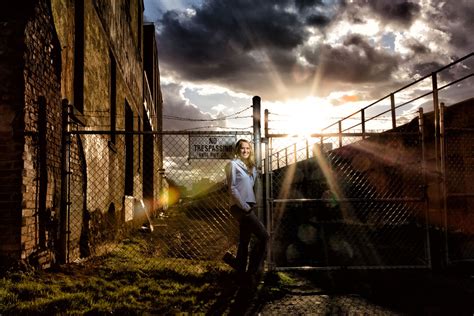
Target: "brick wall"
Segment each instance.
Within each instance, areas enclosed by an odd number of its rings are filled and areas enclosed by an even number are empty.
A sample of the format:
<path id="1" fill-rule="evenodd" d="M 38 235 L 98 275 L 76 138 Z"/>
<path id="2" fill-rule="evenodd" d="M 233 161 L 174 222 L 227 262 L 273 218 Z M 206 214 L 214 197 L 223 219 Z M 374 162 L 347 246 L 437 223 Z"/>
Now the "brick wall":
<path id="1" fill-rule="evenodd" d="M 23 85 L 22 70 L 23 65 L 22 54 L 18 53 L 23 47 L 22 35 L 25 21 L 19 20 L 7 10 L 0 5 L 1 26 L 0 37 L 0 82 L 3 82 L 0 86 L 0 262 L 8 262 L 7 258 L 16 259 L 20 258 L 20 233 L 21 215 L 20 211 L 22 195 L 22 187 L 21 178 L 23 166 L 22 157 L 24 144 L 23 135 L 23 114 L 22 110 L 23 100 Z"/>
<path id="2" fill-rule="evenodd" d="M 128 104 L 133 113 L 133 129 L 137 131 L 143 128 L 142 98 L 143 72 L 141 53 L 141 16 L 143 9 L 143 2 L 139 0 L 102 0 L 98 1 L 84 1 L 83 16 L 84 43 L 83 52 L 84 59 L 83 72 L 84 83 L 83 92 L 83 104 L 73 104 L 79 109 L 83 109 L 83 115 L 86 126 L 78 129 L 112 131 L 110 114 L 113 92 L 115 90 L 116 118 L 116 129 L 120 131 L 125 129 L 125 105 Z M 117 135 L 115 143 L 110 145 L 111 135 L 99 135 L 73 135 L 70 155 L 71 183 L 69 200 L 70 204 L 68 261 L 72 261 L 95 251 L 95 247 L 104 238 L 114 233 L 110 223 L 116 226 L 123 225 L 125 165 L 125 139 L 123 135 Z M 53 0 L 52 5 L 55 19 L 55 23 L 63 51 L 63 69 L 67 69 L 63 76 L 63 97 L 73 101 L 76 91 L 71 90 L 74 85 L 65 81 L 66 77 L 73 79 L 75 75 L 70 71 L 73 60 L 69 55 L 78 50 L 74 47 L 75 18 L 81 18 L 73 12 L 76 8 L 63 1 Z M 135 181 L 133 194 L 137 199 L 142 197 L 140 140 L 137 135 L 133 140 L 134 157 L 133 176 Z M 112 68 L 115 63 L 116 70 L 115 83 L 112 78 Z M 110 234 L 104 230 L 112 230 Z"/>
<path id="3" fill-rule="evenodd" d="M 1 85 L 0 118 L 0 180 L 2 188 L 0 196 L 0 251 L 3 256 L 9 256 L 12 260 L 33 259 L 39 265 L 48 265 L 51 260 L 52 252 L 49 248 L 52 238 L 46 228 L 49 217 L 45 212 L 57 212 L 60 183 L 59 176 L 61 126 L 60 121 L 60 49 L 54 29 L 48 1 L 26 1 L 21 6 L 13 3 L 6 9 L 2 8 L 2 30 L 0 37 L 1 56 L 0 61 Z M 39 134 L 40 122 L 38 114 L 44 112 L 43 127 L 46 133 Z M 40 162 L 39 155 L 41 139 L 44 145 L 41 150 L 45 151 L 47 158 Z M 43 212 L 39 213 L 41 203 Z M 39 165 L 43 165 L 41 174 Z M 43 186 L 40 191 L 40 182 Z"/>
<path id="4" fill-rule="evenodd" d="M 54 238 L 47 229 L 51 217 L 57 217 L 59 211 L 60 185 L 61 137 L 61 109 L 60 80 L 61 72 L 60 45 L 54 27 L 49 1 L 39 1 L 35 7 L 33 15 L 26 25 L 24 42 L 25 44 L 24 87 L 25 131 L 38 135 L 35 138 L 26 136 L 23 157 L 24 164 L 23 181 L 24 194 L 22 204 L 22 223 L 21 234 L 22 260 L 33 256 L 39 265 L 47 265 L 51 260 L 52 252 L 49 248 Z M 38 154 L 46 154 L 45 165 L 41 166 Z M 43 193 L 39 190 L 36 177 L 39 177 L 40 184 L 44 186 Z M 42 122 L 46 133 L 39 130 Z M 43 141 L 44 145 L 41 152 L 40 145 Z M 41 206 L 42 194 L 44 199 L 43 206 Z M 39 172 L 42 166 L 43 173 Z M 36 214 L 37 209 L 40 214 Z M 43 238 L 43 243 L 39 241 Z"/>

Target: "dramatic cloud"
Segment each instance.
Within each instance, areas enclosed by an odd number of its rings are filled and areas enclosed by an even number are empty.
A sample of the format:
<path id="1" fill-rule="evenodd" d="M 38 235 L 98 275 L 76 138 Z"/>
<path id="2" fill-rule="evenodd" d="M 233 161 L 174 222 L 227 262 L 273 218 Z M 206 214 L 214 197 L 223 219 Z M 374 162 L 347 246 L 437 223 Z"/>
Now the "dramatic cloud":
<path id="1" fill-rule="evenodd" d="M 450 35 L 450 43 L 453 47 L 446 47 L 447 53 L 450 53 L 457 57 L 460 57 L 468 53 L 473 51 L 472 31 L 474 30 L 474 6 L 471 0 L 461 0 L 457 1 L 435 1 L 434 4 L 432 19 L 433 27 L 442 31 Z"/>
<path id="2" fill-rule="evenodd" d="M 280 96 L 293 92 L 291 72 L 300 66 L 298 59 L 298 48 L 304 46 L 310 35 L 306 24 L 326 26 L 330 18 L 307 7 L 319 2 L 309 1 L 296 7 L 291 2 L 279 1 L 275 4 L 269 1 L 254 2 L 250 1 L 205 1 L 202 6 L 184 12 L 170 11 L 164 14 L 160 22 L 161 31 L 158 37 L 160 52 L 160 61 L 164 67 L 178 77 L 185 80 L 205 82 L 215 81 L 238 91 L 271 95 L 275 90 L 280 91 Z M 308 20 L 298 18 L 303 10 Z M 288 85 L 292 89 L 285 89 Z"/>
<path id="3" fill-rule="evenodd" d="M 389 54 L 382 51 L 378 51 L 371 47 L 368 42 L 358 35 L 353 35 L 345 39 L 342 46 L 336 47 L 332 47 L 329 45 L 322 45 L 318 50 L 312 51 L 306 51 L 305 56 L 306 60 L 313 65 L 321 67 L 321 75 L 325 78 L 337 81 L 354 83 L 371 82 L 375 82 L 383 80 L 389 80 L 393 71 L 397 68 L 398 62 L 397 58 Z"/>
<path id="4" fill-rule="evenodd" d="M 168 84 L 162 84 L 163 96 L 164 101 L 163 112 L 164 119 L 163 120 L 163 130 L 179 130 L 206 127 L 212 124 L 210 120 L 215 119 L 208 113 L 204 113 L 195 105 L 186 102 L 182 94 L 182 88 L 179 84 L 170 83 Z M 172 119 L 174 118 L 188 118 L 191 120 Z"/>
<path id="5" fill-rule="evenodd" d="M 419 16 L 420 12 L 420 5 L 416 3 L 404 0 L 401 1 L 397 0 L 379 1 L 381 0 L 371 0 L 367 1 L 363 1 L 362 3 L 368 3 L 369 7 L 379 16 L 381 20 L 390 23 L 395 23 L 401 26 L 405 27 L 410 26 L 413 21 Z"/>
<path id="6" fill-rule="evenodd" d="M 183 85 L 188 83 L 216 85 L 249 96 L 258 95 L 268 102 L 302 99 L 309 97 L 327 97 L 336 93 L 347 97 L 329 101 L 335 103 L 369 100 L 383 96 L 409 83 L 414 79 L 426 75 L 473 51 L 472 31 L 474 27 L 474 6 L 471 0 L 448 1 L 436 0 L 297 0 L 258 1 L 242 0 L 184 0 L 176 2 L 146 0 L 145 5 L 147 18 L 156 22 L 161 74 Z M 171 85 L 165 85 L 165 110 L 171 103 L 174 115 L 182 114 L 188 117 L 210 117 L 209 112 L 203 110 L 183 96 L 182 89 Z M 440 73 L 439 80 L 443 82 L 471 72 L 474 66 L 472 61 L 467 61 L 460 66 Z M 173 121 L 174 127 L 179 128 L 181 123 Z M 211 111 L 214 118 L 217 114 L 216 107 Z"/>

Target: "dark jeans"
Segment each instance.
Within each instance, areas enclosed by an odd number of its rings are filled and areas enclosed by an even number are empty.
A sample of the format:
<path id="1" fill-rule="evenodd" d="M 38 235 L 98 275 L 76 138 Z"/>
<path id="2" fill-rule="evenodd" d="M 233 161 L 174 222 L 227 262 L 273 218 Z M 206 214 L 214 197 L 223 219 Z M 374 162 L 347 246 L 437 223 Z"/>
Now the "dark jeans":
<path id="1" fill-rule="evenodd" d="M 236 258 L 237 271 L 241 272 L 245 272 L 248 263 L 248 273 L 254 274 L 263 270 L 263 264 L 267 250 L 269 235 L 264 226 L 259 220 L 253 210 L 247 214 L 241 209 L 234 205 L 230 210 L 232 215 L 238 220 L 240 233 L 239 242 Z M 256 237 L 256 241 L 252 248 L 249 259 L 248 249 L 252 234 Z"/>

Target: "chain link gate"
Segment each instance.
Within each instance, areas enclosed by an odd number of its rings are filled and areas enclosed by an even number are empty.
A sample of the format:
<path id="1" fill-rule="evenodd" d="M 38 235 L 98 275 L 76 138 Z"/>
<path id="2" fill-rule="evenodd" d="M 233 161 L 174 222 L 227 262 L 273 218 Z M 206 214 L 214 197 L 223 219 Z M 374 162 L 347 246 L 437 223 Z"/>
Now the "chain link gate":
<path id="1" fill-rule="evenodd" d="M 424 182 L 423 138 L 417 124 L 410 124 L 407 129 L 375 134 L 320 135 L 316 138 L 287 146 L 288 140 L 275 137 L 269 139 L 269 149 L 267 153 L 267 184 L 270 188 L 267 199 L 270 211 L 269 222 L 272 234 L 271 263 L 277 270 L 310 268 L 321 269 L 352 268 L 425 268 L 431 266 L 427 225 L 427 212 Z"/>
<path id="2" fill-rule="evenodd" d="M 440 136 L 442 189 L 443 195 L 443 208 L 445 240 L 445 260 L 447 265 L 462 264 L 474 261 L 474 147 L 473 143 L 474 135 L 474 129 L 471 121 L 465 116 L 470 110 L 458 107 L 463 106 L 462 103 L 455 109 L 445 108 L 444 104 L 440 104 L 440 120 L 441 138 Z"/>

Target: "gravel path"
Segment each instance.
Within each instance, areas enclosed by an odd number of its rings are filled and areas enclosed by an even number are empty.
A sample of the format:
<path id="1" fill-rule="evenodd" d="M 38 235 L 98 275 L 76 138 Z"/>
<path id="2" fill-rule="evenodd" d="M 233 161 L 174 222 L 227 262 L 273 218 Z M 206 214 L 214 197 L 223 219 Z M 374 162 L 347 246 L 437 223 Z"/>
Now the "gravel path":
<path id="1" fill-rule="evenodd" d="M 332 279 L 331 287 L 327 282 L 321 282 L 324 286 L 298 275 L 292 275 L 294 282 L 285 288 L 284 295 L 276 300 L 268 301 L 256 300 L 253 306 L 245 315 L 403 315 L 474 315 L 474 278 L 470 276 L 436 276 L 414 272 L 381 277 L 377 276 L 366 276 L 351 278 Z M 263 284 L 261 288 L 267 285 Z"/>

